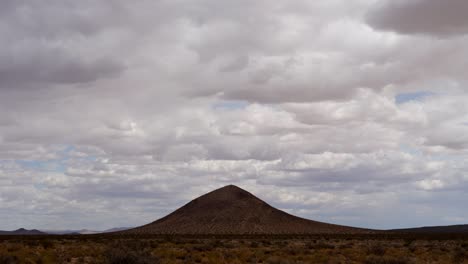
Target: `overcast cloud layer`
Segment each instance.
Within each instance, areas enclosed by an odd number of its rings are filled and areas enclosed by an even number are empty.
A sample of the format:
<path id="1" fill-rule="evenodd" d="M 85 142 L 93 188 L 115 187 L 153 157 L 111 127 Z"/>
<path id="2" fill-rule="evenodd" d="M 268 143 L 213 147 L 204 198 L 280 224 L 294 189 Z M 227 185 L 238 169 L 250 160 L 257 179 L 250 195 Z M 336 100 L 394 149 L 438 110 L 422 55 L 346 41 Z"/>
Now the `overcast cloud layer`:
<path id="1" fill-rule="evenodd" d="M 226 184 L 235 184 L 250 191 L 275 206 L 302 217 L 341 224 L 375 228 L 387 228 L 468 223 L 466 204 L 468 197 L 468 59 L 468 6 L 464 0 L 428 0 L 392 1 L 388 0 L 258 1 L 181 0 L 175 1 L 95 1 L 49 0 L 46 4 L 35 1 L 3 0 L 0 5 L 0 229 L 33 228 L 53 229 L 68 228 L 102 229 L 120 226 L 135 226 L 151 222 L 199 195 Z"/>

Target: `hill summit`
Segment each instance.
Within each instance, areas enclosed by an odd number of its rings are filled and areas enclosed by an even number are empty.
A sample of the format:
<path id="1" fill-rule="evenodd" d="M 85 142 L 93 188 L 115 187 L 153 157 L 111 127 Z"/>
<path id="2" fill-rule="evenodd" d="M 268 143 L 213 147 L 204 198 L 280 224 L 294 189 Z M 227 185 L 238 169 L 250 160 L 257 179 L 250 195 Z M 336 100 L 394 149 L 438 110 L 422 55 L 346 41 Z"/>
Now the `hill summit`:
<path id="1" fill-rule="evenodd" d="M 170 214 L 149 224 L 129 230 L 123 231 L 123 233 L 142 234 L 307 234 L 330 233 L 360 233 L 367 232 L 367 230 L 356 228 L 325 223 L 305 219 L 294 216 L 275 208 L 248 192 L 234 185 L 229 185 L 201 196 L 197 198 Z"/>

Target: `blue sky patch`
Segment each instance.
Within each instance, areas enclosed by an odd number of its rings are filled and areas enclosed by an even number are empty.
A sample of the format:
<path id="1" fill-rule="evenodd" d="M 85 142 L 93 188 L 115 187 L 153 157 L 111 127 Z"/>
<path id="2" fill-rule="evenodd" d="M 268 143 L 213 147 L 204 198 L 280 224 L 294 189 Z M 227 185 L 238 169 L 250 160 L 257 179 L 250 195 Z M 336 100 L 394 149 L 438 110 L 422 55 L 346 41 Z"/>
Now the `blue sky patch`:
<path id="1" fill-rule="evenodd" d="M 15 162 L 21 166 L 22 167 L 30 170 L 39 171 L 52 171 L 61 172 L 65 171 L 65 167 L 61 160 L 16 160 Z"/>
<path id="2" fill-rule="evenodd" d="M 400 93 L 395 96 L 395 100 L 396 104 L 401 104 L 412 101 L 419 101 L 423 99 L 432 95 L 433 95 L 433 93 L 425 91 L 417 91 L 419 92 L 404 93 Z"/>
<path id="3" fill-rule="evenodd" d="M 38 171 L 63 172 L 62 173 L 66 171 L 67 167 L 67 163 L 71 158 L 71 152 L 77 149 L 72 145 L 65 145 L 62 150 L 57 151 L 58 157 L 57 159 L 43 160 L 15 160 L 15 162 L 22 167 L 29 170 Z M 91 155 L 86 157 L 76 158 L 74 159 L 80 159 L 90 161 L 95 161 L 97 158 Z"/>
<path id="4" fill-rule="evenodd" d="M 234 110 L 240 109 L 244 109 L 250 104 L 246 101 L 237 100 L 233 100 L 231 101 L 222 101 L 215 103 L 212 107 L 215 109 Z"/>
<path id="5" fill-rule="evenodd" d="M 402 152 L 410 154 L 414 156 L 422 156 L 422 151 L 412 146 L 404 144 L 403 144 L 399 147 Z"/>

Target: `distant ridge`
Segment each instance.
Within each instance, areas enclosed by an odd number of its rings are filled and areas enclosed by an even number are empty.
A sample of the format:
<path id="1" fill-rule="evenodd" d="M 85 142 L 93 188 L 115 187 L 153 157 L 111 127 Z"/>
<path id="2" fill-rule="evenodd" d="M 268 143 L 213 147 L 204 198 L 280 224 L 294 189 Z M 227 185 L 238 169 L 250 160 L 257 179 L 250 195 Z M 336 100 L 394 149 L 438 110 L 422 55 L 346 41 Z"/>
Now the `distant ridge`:
<path id="1" fill-rule="evenodd" d="M 113 228 L 102 231 L 100 232 L 103 233 L 108 233 L 122 231 L 127 230 L 132 228 L 130 227 L 116 227 L 118 228 Z"/>
<path id="2" fill-rule="evenodd" d="M 448 233 L 464 233 L 468 234 L 468 225 L 453 225 L 449 226 L 432 226 L 413 228 L 399 229 L 389 230 L 393 232 L 408 233 L 432 233 L 437 234 Z"/>
<path id="3" fill-rule="evenodd" d="M 371 230 L 356 228 L 325 223 L 306 219 L 294 216 L 273 207 L 256 197 L 252 194 L 234 185 L 229 185 L 201 196 L 197 198 L 170 214 L 149 224 L 132 229 L 120 232 L 123 234 L 306 234 L 335 233 L 339 234 L 366 233 L 372 232 Z"/>
<path id="4" fill-rule="evenodd" d="M 0 231 L 0 235 L 43 235 L 47 233 L 45 233 L 35 229 L 29 230 L 22 228 L 12 231 Z"/>
<path id="5" fill-rule="evenodd" d="M 40 230 L 40 231 L 48 234 L 59 235 L 79 235 L 96 234 L 107 233 L 121 231 L 130 229 L 130 227 L 119 227 L 115 228 L 108 229 L 101 231 L 84 229 L 78 230 Z"/>

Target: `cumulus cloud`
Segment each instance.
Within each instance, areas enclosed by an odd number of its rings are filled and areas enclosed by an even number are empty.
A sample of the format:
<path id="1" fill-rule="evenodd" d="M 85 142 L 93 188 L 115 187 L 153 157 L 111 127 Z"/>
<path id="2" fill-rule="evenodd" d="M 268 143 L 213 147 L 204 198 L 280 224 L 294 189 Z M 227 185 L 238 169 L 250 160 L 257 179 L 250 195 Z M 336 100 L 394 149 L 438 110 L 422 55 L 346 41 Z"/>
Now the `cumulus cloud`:
<path id="1" fill-rule="evenodd" d="M 97 229 L 144 224 L 164 215 L 192 198 L 226 184 L 237 184 L 286 211 L 314 219 L 358 226 L 384 228 L 436 224 L 451 224 L 468 219 L 459 201 L 467 194 L 468 124 L 466 64 L 466 39 L 460 20 L 435 19 L 427 30 L 421 16 L 412 16 L 412 12 L 428 12 L 439 4 L 432 1 L 393 2 L 368 0 L 350 1 L 290 1 L 282 3 L 259 1 L 222 2 L 211 0 L 197 1 L 144 1 L 140 2 L 52 1 L 47 5 L 18 0 L 2 1 L 0 32 L 0 213 L 9 217 L 0 219 L 0 229 L 29 228 L 84 228 Z M 392 21 L 392 12 L 405 17 L 400 22 L 418 18 L 409 31 L 400 29 Z M 447 1 L 442 10 L 461 9 L 461 2 Z M 388 216 L 384 210 L 390 206 L 396 208 L 393 216 Z M 440 36 L 444 38 L 424 38 L 420 34 Z"/>

